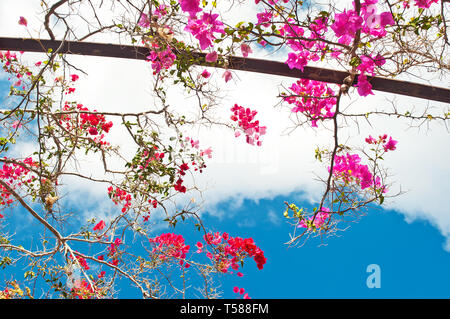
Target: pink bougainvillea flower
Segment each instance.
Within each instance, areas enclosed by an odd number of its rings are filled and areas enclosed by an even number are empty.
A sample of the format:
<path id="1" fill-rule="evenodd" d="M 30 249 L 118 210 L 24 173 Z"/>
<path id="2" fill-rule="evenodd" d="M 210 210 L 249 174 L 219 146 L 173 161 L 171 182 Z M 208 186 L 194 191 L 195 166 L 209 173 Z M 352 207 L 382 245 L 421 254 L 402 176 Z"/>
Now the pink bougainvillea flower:
<path id="1" fill-rule="evenodd" d="M 217 33 L 225 34 L 223 23 L 217 19 L 220 15 L 216 14 L 202 13 L 204 14 L 199 18 L 192 18 L 188 20 L 188 23 L 184 29 L 186 31 L 190 32 L 199 42 L 201 50 L 204 50 L 212 46 L 213 42 L 216 38 L 214 34 Z"/>
<path id="2" fill-rule="evenodd" d="M 163 16 L 167 15 L 168 12 L 167 11 L 168 6 L 164 5 L 166 4 L 162 4 L 157 8 L 156 8 L 154 12 L 153 12 L 155 16 L 158 16 L 156 17 L 161 18 Z"/>
<path id="3" fill-rule="evenodd" d="M 149 28 L 150 26 L 150 21 L 148 15 L 144 13 L 142 13 L 139 20 L 138 25 L 145 28 Z"/>
<path id="4" fill-rule="evenodd" d="M 71 76 L 71 80 L 74 82 L 78 80 L 79 78 L 79 76 L 75 74 L 72 74 Z"/>
<path id="5" fill-rule="evenodd" d="M 200 242 L 197 242 L 196 247 L 197 247 L 197 251 L 195 252 L 200 253 L 201 253 L 203 249 L 204 245 Z"/>
<path id="6" fill-rule="evenodd" d="M 425 9 L 430 7 L 433 3 L 437 3 L 439 1 L 437 0 L 415 0 L 415 5 L 421 8 Z"/>
<path id="7" fill-rule="evenodd" d="M 196 16 L 197 12 L 200 12 L 201 10 L 199 6 L 200 4 L 200 0 L 179 0 L 180 5 L 182 10 L 189 13 L 191 18 Z"/>
<path id="8" fill-rule="evenodd" d="M 296 68 L 302 71 L 304 70 L 304 66 L 306 66 L 308 62 L 307 55 L 307 51 L 303 51 L 298 53 L 297 54 L 292 52 L 288 54 L 288 58 L 285 63 L 287 63 L 290 69 L 292 69 Z"/>
<path id="9" fill-rule="evenodd" d="M 385 64 L 386 63 L 386 59 L 382 56 L 379 53 L 374 59 L 374 61 L 375 65 L 379 67 Z"/>
<path id="10" fill-rule="evenodd" d="M 218 57 L 218 55 L 216 51 L 214 51 L 212 52 L 207 54 L 205 57 L 206 62 L 208 62 L 213 63 L 217 61 Z"/>
<path id="11" fill-rule="evenodd" d="M 375 63 L 373 59 L 369 56 L 364 55 L 360 56 L 360 58 L 361 63 L 358 65 L 357 69 L 363 73 L 367 72 L 373 75 L 374 73 L 374 69 Z"/>
<path id="12" fill-rule="evenodd" d="M 396 144 L 399 142 L 394 140 L 390 136 L 390 140 L 383 146 L 385 151 L 387 152 L 389 150 L 395 150 L 396 148 Z"/>
<path id="13" fill-rule="evenodd" d="M 20 25 L 27 26 L 27 21 L 22 15 L 19 19 L 19 20 L 18 24 Z"/>
<path id="14" fill-rule="evenodd" d="M 333 97 L 335 94 L 333 90 L 324 82 L 305 79 L 300 79 L 289 88 L 298 97 L 286 96 L 285 101 L 296 106 L 292 108 L 292 112 L 301 112 L 311 118 L 311 124 L 313 127 L 317 127 L 318 118 L 331 118 L 334 114 L 334 108 L 336 104 L 336 98 Z M 310 96 L 310 99 L 297 98 L 301 96 Z"/>
<path id="15" fill-rule="evenodd" d="M 101 230 L 105 227 L 105 223 L 102 219 L 98 224 L 97 223 L 93 229 L 94 231 Z"/>
<path id="16" fill-rule="evenodd" d="M 201 151 L 200 154 L 200 156 L 204 156 L 205 154 L 208 158 L 212 158 L 212 151 L 211 147 L 210 147 L 206 149 Z"/>
<path id="17" fill-rule="evenodd" d="M 196 140 L 190 139 L 191 147 L 196 148 L 198 149 L 199 147 L 199 140 Z"/>
<path id="18" fill-rule="evenodd" d="M 243 299 L 251 299 L 248 294 L 249 293 L 245 293 L 245 289 L 244 288 L 240 288 L 236 286 L 234 287 L 233 288 L 233 292 L 237 294 L 243 295 Z"/>
<path id="19" fill-rule="evenodd" d="M 232 75 L 231 71 L 227 70 L 223 73 L 223 76 L 222 76 L 225 80 L 225 82 L 227 82 L 231 80 L 232 79 Z"/>
<path id="20" fill-rule="evenodd" d="M 249 45 L 248 45 L 244 43 L 242 44 L 241 44 L 240 48 L 242 53 L 244 57 L 248 57 L 249 54 L 253 52 Z"/>
<path id="21" fill-rule="evenodd" d="M 21 122 L 19 121 L 14 121 L 12 125 L 12 126 L 14 129 L 21 128 L 22 126 Z"/>
<path id="22" fill-rule="evenodd" d="M 203 24 L 207 25 L 211 32 L 215 32 L 225 34 L 223 22 L 218 19 L 219 15 L 220 14 L 205 13 L 204 12 L 200 20 L 204 23 Z"/>
<path id="23" fill-rule="evenodd" d="M 395 25 L 395 22 L 391 13 L 389 12 L 382 12 L 380 15 L 380 24 L 383 28 L 384 27 L 387 25 Z"/>
<path id="24" fill-rule="evenodd" d="M 93 127 L 90 127 L 88 131 L 90 135 L 97 135 L 98 133 L 98 132 L 97 128 Z"/>
<path id="25" fill-rule="evenodd" d="M 362 17 L 361 17 L 353 10 L 344 10 L 343 12 L 335 15 L 335 21 L 331 27 L 337 36 L 339 37 L 347 34 L 353 37 L 356 33 L 357 30 L 361 28 L 363 21 Z"/>
<path id="26" fill-rule="evenodd" d="M 210 73 L 205 69 L 201 74 L 202 77 L 205 78 L 205 79 L 210 77 L 211 73 Z"/>
<path id="27" fill-rule="evenodd" d="M 366 143 L 371 144 L 375 144 L 377 143 L 377 139 L 376 141 L 370 134 L 369 137 L 365 139 Z"/>
<path id="28" fill-rule="evenodd" d="M 309 220 L 316 228 L 320 228 L 323 226 L 330 216 L 329 211 L 329 209 L 325 207 L 322 207 L 321 211 L 310 217 Z M 308 225 L 305 219 L 301 219 L 298 226 L 296 227 L 307 228 L 308 228 Z"/>
<path id="29" fill-rule="evenodd" d="M 322 34 L 328 30 L 328 25 L 327 27 L 328 19 L 329 18 L 324 17 L 322 18 L 317 18 L 311 23 L 309 27 L 312 32 L 313 32 L 312 36 L 315 37 Z"/>
<path id="30" fill-rule="evenodd" d="M 257 14 L 258 24 L 260 24 L 265 27 L 269 27 L 270 26 L 270 22 L 273 16 L 271 12 L 266 10 L 267 11 L 262 12 Z"/>
<path id="31" fill-rule="evenodd" d="M 356 154 L 351 154 L 347 153 L 346 155 L 337 155 L 335 160 L 335 164 L 333 169 L 333 173 L 335 177 L 342 180 L 346 183 L 353 182 L 360 186 L 362 190 L 363 190 L 369 187 L 374 186 L 374 178 L 370 171 L 368 166 L 360 163 L 362 159 Z M 380 179 L 375 177 L 375 186 L 380 187 Z M 384 142 L 383 138 L 381 141 Z"/>
<path id="32" fill-rule="evenodd" d="M 347 35 L 343 35 L 343 36 L 339 38 L 338 43 L 346 45 L 350 45 L 352 43 L 353 39 L 351 36 Z"/>
<path id="33" fill-rule="evenodd" d="M 374 94 L 372 91 L 372 86 L 367 80 L 367 79 L 366 75 L 362 74 L 358 77 L 358 79 L 357 88 L 358 92 L 361 96 L 374 95 Z"/>

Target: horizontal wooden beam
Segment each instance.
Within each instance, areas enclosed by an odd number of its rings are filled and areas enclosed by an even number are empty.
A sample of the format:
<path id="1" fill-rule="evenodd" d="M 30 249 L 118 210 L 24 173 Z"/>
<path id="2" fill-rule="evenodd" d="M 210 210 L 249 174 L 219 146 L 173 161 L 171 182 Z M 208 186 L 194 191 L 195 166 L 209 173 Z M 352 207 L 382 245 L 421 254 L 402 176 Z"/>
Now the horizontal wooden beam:
<path id="1" fill-rule="evenodd" d="M 238 70 L 297 78 L 303 78 L 337 84 L 342 84 L 345 77 L 349 75 L 347 72 L 315 67 L 305 67 L 303 72 L 297 69 L 291 69 L 284 63 L 276 61 L 232 56 L 229 60 L 228 68 Z M 403 95 L 441 102 L 450 103 L 450 89 L 441 87 L 432 86 L 405 81 L 369 76 L 368 79 L 374 90 Z M 65 41 L 60 52 L 68 54 L 133 59 L 145 60 L 149 53 L 148 48 L 136 46 L 85 42 L 77 42 Z M 13 38 L 0 37 L 0 50 L 36 52 L 48 52 L 49 48 L 55 50 L 60 47 L 61 41 Z M 198 57 L 204 57 L 205 53 L 198 53 Z M 211 65 L 205 62 L 205 63 L 199 62 L 199 65 Z"/>

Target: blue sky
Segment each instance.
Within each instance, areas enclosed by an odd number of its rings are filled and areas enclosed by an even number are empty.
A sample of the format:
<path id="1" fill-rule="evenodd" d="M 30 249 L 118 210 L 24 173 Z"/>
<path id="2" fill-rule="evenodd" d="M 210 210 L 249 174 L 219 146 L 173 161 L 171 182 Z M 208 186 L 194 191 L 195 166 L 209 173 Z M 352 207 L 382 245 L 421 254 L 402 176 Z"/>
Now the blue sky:
<path id="1" fill-rule="evenodd" d="M 279 196 L 269 200 L 261 200 L 257 203 L 247 200 L 243 204 L 230 218 L 219 218 L 212 216 L 205 216 L 204 223 L 218 230 L 227 231 L 231 235 L 254 238 L 255 242 L 264 250 L 267 262 L 263 270 L 258 270 L 252 259 L 245 263 L 243 271 L 245 275 L 241 278 L 229 275 L 221 276 L 224 299 L 237 297 L 232 291 L 234 286 L 244 287 L 252 298 L 298 299 L 303 298 L 450 298 L 450 273 L 450 254 L 442 249 L 443 236 L 426 221 L 416 221 L 410 224 L 406 223 L 403 216 L 393 211 L 373 210 L 338 237 L 329 237 L 322 246 L 317 240 L 311 240 L 301 248 L 288 248 L 283 243 L 287 240 L 290 227 L 282 220 L 283 202 L 293 196 Z M 365 271 L 369 264 L 378 264 L 381 270 L 381 287 L 369 289 L 366 284 L 366 279 L 371 274 Z M 119 286 L 121 298 L 140 298 L 137 290 L 130 287 L 128 281 L 123 280 Z M 186 234 L 187 241 L 190 237 L 189 233 L 196 232 L 191 225 L 178 224 L 174 231 Z M 275 211 L 280 217 L 280 224 L 275 224 L 267 218 L 267 210 Z M 0 280 L 7 278 L 15 271 L 22 276 L 20 269 L 12 269 L 8 271 L 0 271 Z M 237 226 L 244 219 L 260 220 L 253 225 Z"/>
<path id="2" fill-rule="evenodd" d="M 278 196 L 271 200 L 247 201 L 235 212 L 233 218 L 219 220 L 213 217 L 206 218 L 204 222 L 219 225 L 225 231 L 239 234 L 244 237 L 253 237 L 256 243 L 263 249 L 268 260 L 263 271 L 258 271 L 251 261 L 244 265 L 246 276 L 237 279 L 229 280 L 224 285 L 225 291 L 229 292 L 235 284 L 246 288 L 252 298 L 450 298 L 450 254 L 442 249 L 443 236 L 426 221 L 416 221 L 410 224 L 406 223 L 403 216 L 393 211 L 373 209 L 368 214 L 337 237 L 331 237 L 325 240 L 326 245 L 320 245 L 320 241 L 312 239 L 300 248 L 287 248 L 283 243 L 287 241 L 290 228 L 282 219 L 283 201 L 291 199 L 295 193 L 290 196 Z M 371 274 L 365 271 L 369 264 L 379 264 L 381 272 L 381 287 L 369 289 L 366 284 L 366 279 Z M 278 225 L 270 222 L 267 218 L 267 213 L 270 209 L 281 217 Z M 255 225 L 238 227 L 237 223 L 247 218 L 259 221 Z M 225 296 L 233 297 L 233 293 L 226 293 Z"/>
<path id="3" fill-rule="evenodd" d="M 258 270 L 253 260 L 247 260 L 243 269 L 244 277 L 225 275 L 220 277 L 223 291 L 223 298 L 237 298 L 232 291 L 234 286 L 244 287 L 253 299 L 354 298 L 450 298 L 450 254 L 442 248 L 443 236 L 426 221 L 405 222 L 404 216 L 394 211 L 372 209 L 358 222 L 352 224 L 350 228 L 336 236 L 325 239 L 323 246 L 318 239 L 311 239 L 301 248 L 288 248 L 285 243 L 292 228 L 283 220 L 284 202 L 298 196 L 291 194 L 257 202 L 246 199 L 238 209 L 229 210 L 230 204 L 222 204 L 222 209 L 230 212 L 229 216 L 220 218 L 206 214 L 203 220 L 213 231 L 224 231 L 233 236 L 252 237 L 263 251 L 268 260 L 263 270 Z M 371 273 L 367 272 L 367 267 L 373 263 L 380 267 L 381 288 L 368 288 L 366 281 Z M 195 231 L 190 224 L 178 224 L 173 232 L 184 234 L 187 241 L 195 243 Z M 125 282 L 121 287 L 120 297 L 125 298 L 139 297 L 136 290 L 131 290 Z M 267 215 L 268 210 L 277 213 L 280 219 L 277 223 Z M 299 203 L 308 207 L 308 203 Z M 243 222 L 252 220 L 256 223 Z"/>

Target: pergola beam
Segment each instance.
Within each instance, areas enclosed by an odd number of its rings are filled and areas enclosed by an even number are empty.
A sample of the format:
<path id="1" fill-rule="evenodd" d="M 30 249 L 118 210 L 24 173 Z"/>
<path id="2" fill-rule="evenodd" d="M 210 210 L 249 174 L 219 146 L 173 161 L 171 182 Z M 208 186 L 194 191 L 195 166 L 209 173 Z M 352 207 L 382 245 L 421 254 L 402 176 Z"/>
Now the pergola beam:
<path id="1" fill-rule="evenodd" d="M 228 69 L 238 70 L 296 78 L 303 78 L 337 84 L 342 84 L 344 79 L 350 74 L 346 72 L 314 67 L 305 67 L 303 72 L 297 69 L 291 69 L 284 63 L 276 61 L 232 56 L 229 59 Z M 432 86 L 411 82 L 379 77 L 367 77 L 374 90 L 403 95 L 441 102 L 450 103 L 450 89 Z M 59 52 L 69 54 L 144 60 L 145 60 L 149 53 L 148 48 L 136 46 L 85 42 L 76 42 L 66 41 Z M 48 52 L 49 48 L 55 50 L 61 46 L 61 41 L 32 39 L 10 38 L 0 37 L 0 50 L 36 52 Z M 198 65 L 211 66 L 211 63 L 199 62 Z M 205 53 L 197 53 L 197 57 L 204 57 Z"/>

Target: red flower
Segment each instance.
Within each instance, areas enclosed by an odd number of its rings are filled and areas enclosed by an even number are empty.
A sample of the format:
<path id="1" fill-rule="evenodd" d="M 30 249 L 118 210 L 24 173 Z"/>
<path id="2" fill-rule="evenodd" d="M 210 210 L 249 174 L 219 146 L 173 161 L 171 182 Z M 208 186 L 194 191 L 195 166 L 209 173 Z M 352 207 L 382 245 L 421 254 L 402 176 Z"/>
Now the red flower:
<path id="1" fill-rule="evenodd" d="M 205 78 L 205 79 L 210 77 L 211 73 L 210 73 L 205 69 L 201 74 L 202 77 Z"/>
<path id="2" fill-rule="evenodd" d="M 27 20 L 23 17 L 21 16 L 18 23 L 19 23 L 19 25 L 27 26 Z"/>
<path id="3" fill-rule="evenodd" d="M 389 150 L 395 150 L 396 148 L 396 144 L 399 143 L 391 138 L 393 137 L 390 137 L 390 140 L 383 146 L 385 151 L 387 152 Z"/>
<path id="4" fill-rule="evenodd" d="M 90 127 L 88 131 L 90 135 L 98 135 L 98 133 L 97 128 L 93 127 Z"/>
<path id="5" fill-rule="evenodd" d="M 110 129 L 113 125 L 113 124 L 110 120 L 110 122 L 102 124 L 102 130 L 106 132 L 107 133 L 108 133 Z"/>
<path id="6" fill-rule="evenodd" d="M 101 230 L 105 227 L 105 223 L 102 219 L 93 229 L 94 231 Z"/>

